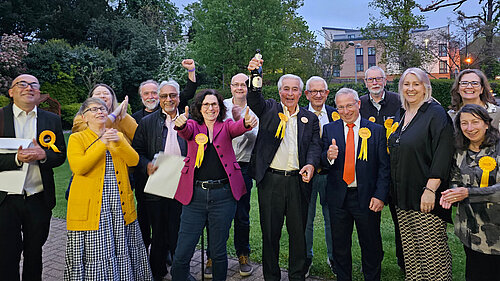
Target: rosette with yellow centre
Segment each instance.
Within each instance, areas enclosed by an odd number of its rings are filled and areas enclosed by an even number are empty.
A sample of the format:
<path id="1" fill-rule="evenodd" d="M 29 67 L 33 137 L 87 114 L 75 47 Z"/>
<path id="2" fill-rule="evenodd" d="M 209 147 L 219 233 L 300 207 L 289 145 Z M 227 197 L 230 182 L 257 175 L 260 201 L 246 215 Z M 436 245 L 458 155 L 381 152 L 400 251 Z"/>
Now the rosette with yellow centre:
<path id="1" fill-rule="evenodd" d="M 55 145 L 56 138 L 55 133 L 49 130 L 44 130 L 46 131 L 42 131 L 39 136 L 39 141 L 41 145 L 45 147 L 50 148 L 55 152 L 59 153 L 61 152 Z M 47 140 L 48 137 L 48 142 Z"/>
<path id="2" fill-rule="evenodd" d="M 489 173 L 495 169 L 497 163 L 496 163 L 495 159 L 489 156 L 483 156 L 479 161 L 479 166 L 483 172 L 481 178 L 480 186 L 481 188 L 486 187 L 490 184 L 488 182 L 489 180 Z"/>
<path id="3" fill-rule="evenodd" d="M 367 161 L 367 154 L 368 156 L 367 147 L 367 141 L 371 136 L 371 132 L 368 128 L 364 127 L 359 129 L 359 137 L 363 138 L 362 139 L 361 147 L 360 149 L 360 153 L 358 157 L 358 159 Z"/>
<path id="4" fill-rule="evenodd" d="M 374 123 L 375 123 L 376 119 L 374 116 L 371 116 L 367 119 L 370 121 Z"/>
<path id="5" fill-rule="evenodd" d="M 339 113 L 334 111 L 333 113 L 332 111 L 331 118 L 332 116 L 332 121 L 336 121 L 340 119 L 340 117 Z"/>
<path id="6" fill-rule="evenodd" d="M 208 141 L 208 136 L 202 133 L 200 133 L 195 136 L 195 141 L 198 145 L 198 148 L 196 156 L 195 164 L 195 168 L 200 168 L 204 157 L 204 146 Z"/>
<path id="7" fill-rule="evenodd" d="M 288 122 L 288 117 L 284 114 L 280 112 L 278 115 L 280 119 L 280 122 L 276 132 L 275 137 L 278 138 L 283 139 L 285 134 L 286 126 L 287 120 Z"/>

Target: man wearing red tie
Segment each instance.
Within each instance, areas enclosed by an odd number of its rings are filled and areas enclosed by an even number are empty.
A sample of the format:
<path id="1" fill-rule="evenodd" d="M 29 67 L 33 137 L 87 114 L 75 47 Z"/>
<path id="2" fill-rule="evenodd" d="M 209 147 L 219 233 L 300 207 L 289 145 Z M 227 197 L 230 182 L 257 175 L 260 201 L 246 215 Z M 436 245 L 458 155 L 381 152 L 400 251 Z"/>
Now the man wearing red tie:
<path id="1" fill-rule="evenodd" d="M 346 88 L 342 88 L 336 93 L 335 100 L 341 119 L 324 126 L 322 138 L 323 146 L 322 162 L 324 166 L 330 166 L 327 181 L 326 195 L 330 213 L 331 224 L 335 226 L 335 230 L 332 234 L 335 260 L 335 266 L 337 270 L 337 281 L 352 280 L 352 268 L 351 245 L 353 226 L 355 222 L 362 256 L 362 270 L 366 280 L 380 280 L 381 268 L 381 262 L 383 258 L 382 244 L 380 232 L 380 217 L 389 188 L 390 177 L 389 158 L 387 152 L 385 131 L 383 127 L 360 117 L 360 101 L 356 91 Z"/>

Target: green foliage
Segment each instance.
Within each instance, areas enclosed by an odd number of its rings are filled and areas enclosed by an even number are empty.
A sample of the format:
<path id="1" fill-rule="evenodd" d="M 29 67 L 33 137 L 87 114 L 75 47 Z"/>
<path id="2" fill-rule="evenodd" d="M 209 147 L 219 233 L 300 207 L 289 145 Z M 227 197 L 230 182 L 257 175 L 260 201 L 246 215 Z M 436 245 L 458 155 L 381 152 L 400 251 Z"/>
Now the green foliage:
<path id="1" fill-rule="evenodd" d="M 69 104 L 61 104 L 61 114 L 62 124 L 64 129 L 70 129 L 72 128 L 73 120 L 76 114 L 80 108 L 81 107 L 81 103 L 73 103 Z"/>
<path id="2" fill-rule="evenodd" d="M 432 91 L 432 95 L 435 99 L 439 101 L 444 108 L 447 109 L 451 103 L 451 98 L 450 91 L 451 93 L 451 88 L 454 82 L 454 80 L 444 79 L 432 79 L 431 81 Z"/>
<path id="3" fill-rule="evenodd" d="M 6 96 L 2 95 L 0 95 L 0 108 L 5 106 L 9 104 L 11 100 Z"/>

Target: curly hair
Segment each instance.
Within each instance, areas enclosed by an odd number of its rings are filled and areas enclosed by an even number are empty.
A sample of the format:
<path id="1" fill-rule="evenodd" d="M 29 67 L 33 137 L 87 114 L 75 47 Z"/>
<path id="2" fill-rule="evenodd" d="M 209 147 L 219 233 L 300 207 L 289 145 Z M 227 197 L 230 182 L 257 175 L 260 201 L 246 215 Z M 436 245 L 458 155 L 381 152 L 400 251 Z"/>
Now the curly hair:
<path id="1" fill-rule="evenodd" d="M 463 106 L 457 114 L 455 120 L 455 145 L 457 149 L 463 150 L 467 150 L 470 144 L 470 140 L 465 136 L 461 128 L 460 118 L 463 113 L 468 113 L 473 115 L 474 117 L 479 118 L 485 122 L 488 127 L 486 131 L 484 139 L 480 146 L 480 149 L 487 147 L 496 145 L 500 138 L 500 133 L 497 128 L 496 128 L 491 125 L 492 119 L 489 115 L 485 108 L 479 105 L 473 104 L 468 104 Z"/>
<path id="2" fill-rule="evenodd" d="M 477 69 L 465 69 L 459 73 L 455 80 L 450 92 L 451 98 L 451 102 L 450 109 L 457 111 L 460 109 L 463 104 L 463 101 L 459 91 L 460 86 L 459 83 L 461 82 L 462 78 L 465 74 L 473 73 L 477 75 L 480 79 L 481 85 L 483 87 L 483 91 L 480 95 L 480 100 L 485 104 L 489 103 L 497 105 L 496 101 L 491 92 L 491 87 L 484 73 Z"/>
<path id="3" fill-rule="evenodd" d="M 222 95 L 217 91 L 213 89 L 207 89 L 201 91 L 195 95 L 194 100 L 190 107 L 190 117 L 201 125 L 205 122 L 201 111 L 202 104 L 204 100 L 207 95 L 211 95 L 216 96 L 219 107 L 219 113 L 217 117 L 217 121 L 221 122 L 225 119 L 227 109 L 224 104 Z"/>

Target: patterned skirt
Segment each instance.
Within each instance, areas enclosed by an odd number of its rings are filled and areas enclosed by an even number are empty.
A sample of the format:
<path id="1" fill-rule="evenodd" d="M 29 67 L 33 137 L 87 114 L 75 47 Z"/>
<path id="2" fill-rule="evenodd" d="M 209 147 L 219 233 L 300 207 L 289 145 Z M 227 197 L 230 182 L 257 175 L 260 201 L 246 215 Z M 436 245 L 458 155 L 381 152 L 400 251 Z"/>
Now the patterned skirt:
<path id="1" fill-rule="evenodd" d="M 396 207 L 401 236 L 406 274 L 405 280 L 430 280 L 434 281 L 445 280 L 452 280 L 452 262 L 451 253 L 447 243 L 446 222 L 435 215 L 412 210 L 403 210 Z"/>
<path id="2" fill-rule="evenodd" d="M 67 231 L 67 240 L 64 276 L 64 280 L 94 280 L 133 281 L 152 280 L 152 276 L 145 247 L 137 220 L 126 226 L 122 212 L 118 187 L 111 155 L 107 151 L 106 156 L 106 166 L 99 226 L 99 230 L 85 231 Z"/>

